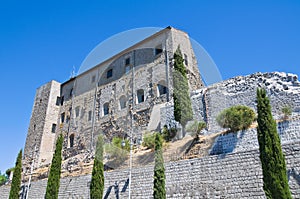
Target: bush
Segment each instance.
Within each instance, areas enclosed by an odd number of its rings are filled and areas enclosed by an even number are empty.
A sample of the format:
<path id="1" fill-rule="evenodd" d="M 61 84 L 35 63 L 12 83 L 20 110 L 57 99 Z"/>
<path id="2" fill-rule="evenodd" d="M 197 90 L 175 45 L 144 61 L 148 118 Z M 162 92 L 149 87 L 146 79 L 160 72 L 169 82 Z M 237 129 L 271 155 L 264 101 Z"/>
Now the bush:
<path id="1" fill-rule="evenodd" d="M 202 121 L 194 121 L 194 122 L 189 124 L 187 127 L 187 131 L 192 133 L 190 134 L 197 139 L 198 139 L 198 135 L 199 136 L 201 131 L 205 128 L 206 128 L 206 123 Z"/>
<path id="2" fill-rule="evenodd" d="M 256 118 L 255 113 L 252 109 L 246 106 L 242 105 L 236 105 L 238 106 L 233 106 L 229 108 L 224 110 L 218 115 L 216 119 L 219 125 L 224 128 L 228 128 L 233 132 L 238 132 L 236 131 L 247 129 L 254 122 Z"/>
<path id="3" fill-rule="evenodd" d="M 128 157 L 128 153 L 130 150 L 130 145 L 128 140 L 123 140 L 123 139 L 115 136 L 110 144 L 105 144 L 105 151 L 109 156 L 109 162 L 106 164 L 110 164 L 110 167 L 113 168 L 119 167 Z M 125 141 L 125 145 L 126 146 L 122 147 L 122 142 Z"/>
<path id="4" fill-rule="evenodd" d="M 285 120 L 289 118 L 290 115 L 291 117 L 292 112 L 292 108 L 289 106 L 284 106 L 281 111 L 282 111 L 283 115 L 283 119 L 285 119 Z"/>
<path id="5" fill-rule="evenodd" d="M 143 138 L 143 141 L 142 146 L 147 147 L 149 149 L 154 149 L 155 145 L 155 133 L 151 133 L 149 132 L 145 134 Z"/>
<path id="6" fill-rule="evenodd" d="M 176 135 L 177 133 L 177 129 L 173 127 L 172 126 L 169 130 L 166 125 L 165 125 L 162 130 L 162 135 L 163 139 L 167 142 L 171 141 Z"/>

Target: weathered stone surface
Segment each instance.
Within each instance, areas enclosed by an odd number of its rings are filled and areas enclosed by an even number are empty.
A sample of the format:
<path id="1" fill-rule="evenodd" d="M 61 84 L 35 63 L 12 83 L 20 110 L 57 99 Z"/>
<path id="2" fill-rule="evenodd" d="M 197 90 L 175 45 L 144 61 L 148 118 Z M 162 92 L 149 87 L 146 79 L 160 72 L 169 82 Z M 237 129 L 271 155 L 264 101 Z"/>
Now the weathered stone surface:
<path id="1" fill-rule="evenodd" d="M 258 150 L 251 150 L 240 152 L 223 154 L 204 157 L 199 159 L 183 160 L 175 162 L 170 162 L 165 164 L 166 172 L 166 182 L 167 198 L 231 198 L 265 198 L 263 190 L 262 172 L 260 163 Z M 294 198 L 300 198 L 300 141 L 283 145 L 283 150 L 285 154 L 290 189 Z M 131 188 L 132 198 L 152 198 L 153 180 L 153 166 L 132 169 L 132 181 Z M 105 172 L 105 193 L 108 198 L 128 198 L 128 183 L 129 169 Z M 89 198 L 89 190 L 90 174 L 85 176 L 62 178 L 60 187 L 59 198 Z M 42 199 L 44 196 L 46 185 L 46 180 L 41 180 L 36 182 L 32 182 L 29 194 L 29 198 Z M 8 198 L 9 186 L 0 186 L 0 192 L 1 198 Z"/>

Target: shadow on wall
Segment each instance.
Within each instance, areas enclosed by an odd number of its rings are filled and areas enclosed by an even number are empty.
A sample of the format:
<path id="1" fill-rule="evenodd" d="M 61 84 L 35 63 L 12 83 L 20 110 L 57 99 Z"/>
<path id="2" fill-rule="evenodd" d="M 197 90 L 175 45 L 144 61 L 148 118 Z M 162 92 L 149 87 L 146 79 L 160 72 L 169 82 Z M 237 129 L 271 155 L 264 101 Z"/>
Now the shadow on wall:
<path id="1" fill-rule="evenodd" d="M 231 153 L 234 152 L 239 140 L 242 140 L 245 134 L 246 130 L 245 131 L 243 130 L 244 131 L 234 132 L 228 133 L 219 135 L 215 140 L 215 141 L 211 149 L 209 154 L 211 155 L 215 155 Z M 220 156 L 220 158 L 224 157 L 226 156 Z"/>
<path id="2" fill-rule="evenodd" d="M 111 192 L 112 188 L 114 188 L 115 196 L 116 199 L 119 199 L 120 198 L 119 193 L 120 193 L 119 188 L 120 183 L 121 183 L 125 182 L 123 187 L 121 191 L 121 193 L 127 192 L 126 191 L 126 190 L 128 187 L 129 183 L 129 179 L 125 180 L 119 181 L 116 181 L 114 185 L 109 186 L 106 191 L 106 193 L 104 197 L 104 199 L 108 199 Z"/>
<path id="3" fill-rule="evenodd" d="M 287 173 L 288 171 L 288 181 L 290 181 L 290 178 L 293 177 L 296 181 L 299 186 L 300 186 L 300 173 L 298 172 L 293 168 L 292 169 L 288 169 Z"/>

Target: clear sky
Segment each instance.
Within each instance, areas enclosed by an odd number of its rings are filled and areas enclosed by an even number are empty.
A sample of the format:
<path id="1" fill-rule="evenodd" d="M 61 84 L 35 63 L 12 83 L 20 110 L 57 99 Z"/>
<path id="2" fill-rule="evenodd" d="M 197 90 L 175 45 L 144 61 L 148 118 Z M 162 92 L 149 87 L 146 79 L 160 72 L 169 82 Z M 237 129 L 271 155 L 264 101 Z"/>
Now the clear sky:
<path id="1" fill-rule="evenodd" d="M 239 75 L 270 71 L 282 71 L 300 74 L 300 1 L 296 0 L 268 1 L 261 0 L 235 1 L 231 0 L 223 1 L 209 0 L 205 1 L 197 0 L 118 0 L 107 0 L 71 1 L 59 0 L 31 1 L 12 0 L 8 1 L 1 1 L 0 12 L 0 65 L 2 70 L 0 81 L 1 90 L 0 107 L 0 131 L 1 135 L 0 154 L 0 169 L 3 173 L 8 168 L 13 167 L 18 151 L 24 147 L 36 88 L 53 79 L 62 82 L 68 79 L 74 66 L 77 71 L 82 62 L 91 50 L 102 41 L 115 34 L 130 29 L 144 27 L 163 27 L 172 26 L 187 32 L 206 49 L 218 67 L 224 80 Z"/>

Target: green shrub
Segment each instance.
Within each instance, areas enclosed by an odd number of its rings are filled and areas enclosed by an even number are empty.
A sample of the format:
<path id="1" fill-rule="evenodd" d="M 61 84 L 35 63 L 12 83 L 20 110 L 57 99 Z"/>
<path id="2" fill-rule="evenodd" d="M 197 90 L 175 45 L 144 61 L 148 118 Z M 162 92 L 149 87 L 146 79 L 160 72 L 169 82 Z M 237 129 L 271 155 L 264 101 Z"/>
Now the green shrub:
<path id="1" fill-rule="evenodd" d="M 165 172 L 163 154 L 163 149 L 162 151 L 163 145 L 163 139 L 160 133 L 154 133 L 155 141 L 155 158 L 154 173 L 154 177 L 153 184 L 154 182 L 153 193 L 153 198 L 156 199 L 164 199 L 166 198 L 165 179 Z"/>
<path id="2" fill-rule="evenodd" d="M 112 143 L 115 147 L 122 148 L 124 150 L 128 151 L 129 153 L 130 149 L 130 141 L 128 139 L 124 139 L 119 137 L 115 137 L 112 139 Z M 125 143 L 125 146 L 122 146 L 122 143 Z"/>
<path id="3" fill-rule="evenodd" d="M 228 128 L 233 132 L 246 129 L 254 122 L 256 118 L 255 113 L 252 109 L 246 106 L 242 105 L 236 105 L 238 106 L 233 106 L 229 108 L 224 110 L 218 115 L 216 119 L 219 125 L 224 128 Z"/>
<path id="4" fill-rule="evenodd" d="M 205 128 L 206 128 L 206 123 L 202 121 L 193 121 L 195 122 L 191 123 L 187 126 L 187 131 L 190 132 L 191 132 L 191 134 L 194 138 L 198 139 L 198 135 L 199 136 L 201 131 Z"/>
<path id="5" fill-rule="evenodd" d="M 258 123 L 257 130 L 257 136 L 259 145 L 260 157 L 260 161 L 262 166 L 263 180 L 263 188 L 267 199 L 276 198 L 292 199 L 292 197 L 289 188 L 287 172 L 285 158 L 281 148 L 281 144 L 279 135 L 277 131 L 276 121 L 273 118 L 271 110 L 270 101 L 267 95 L 265 90 L 261 89 L 257 89 L 257 109 L 258 113 L 257 122 Z"/>
<path id="6" fill-rule="evenodd" d="M 283 115 L 283 119 L 285 119 L 285 120 L 289 118 L 290 115 L 291 117 L 292 112 L 292 108 L 289 106 L 284 106 L 281 111 L 282 111 Z"/>
<path id="7" fill-rule="evenodd" d="M 11 187 L 9 195 L 9 199 L 18 199 L 20 196 L 21 182 L 22 164 L 22 149 L 21 149 L 18 154 L 16 162 L 14 169 L 14 171 L 12 181 Z"/>
<path id="8" fill-rule="evenodd" d="M 146 133 L 143 138 L 143 141 L 142 146 L 147 147 L 149 149 L 154 149 L 155 145 L 155 133 L 152 133 L 148 132 L 150 133 Z"/>
<path id="9" fill-rule="evenodd" d="M 56 142 L 56 146 L 55 151 L 53 156 L 48 179 L 47 184 L 45 196 L 45 199 L 57 199 L 58 197 L 59 190 L 60 184 L 61 166 L 62 158 L 62 152 L 63 138 L 62 134 L 60 134 Z"/>
<path id="10" fill-rule="evenodd" d="M 115 136 L 110 144 L 105 144 L 105 151 L 108 156 L 109 154 L 109 160 L 108 164 L 110 164 L 110 167 L 113 168 L 118 167 L 128 158 L 128 154 L 130 150 L 130 145 L 129 140 L 124 140 L 123 139 Z M 122 145 L 123 140 L 125 143 L 125 145 L 123 148 Z"/>
<path id="11" fill-rule="evenodd" d="M 177 129 L 173 127 L 172 127 L 168 129 L 166 125 L 165 125 L 162 130 L 162 135 L 163 139 L 167 142 L 171 141 L 176 135 L 177 133 Z"/>
<path id="12" fill-rule="evenodd" d="M 104 174 L 103 155 L 103 144 L 104 146 L 103 136 L 101 135 L 98 136 L 96 147 L 95 156 L 92 173 L 92 177 L 90 187 L 90 198 L 93 199 L 101 198 L 103 197 L 104 183 Z"/>

